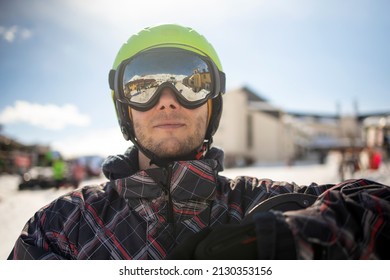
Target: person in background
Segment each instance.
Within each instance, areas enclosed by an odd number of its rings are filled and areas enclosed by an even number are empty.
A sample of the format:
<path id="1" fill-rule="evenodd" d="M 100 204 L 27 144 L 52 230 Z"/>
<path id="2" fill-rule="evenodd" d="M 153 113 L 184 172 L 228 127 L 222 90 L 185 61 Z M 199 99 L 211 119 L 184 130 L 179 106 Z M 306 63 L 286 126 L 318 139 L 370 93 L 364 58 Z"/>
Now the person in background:
<path id="1" fill-rule="evenodd" d="M 371 149 L 370 158 L 370 169 L 373 170 L 378 170 L 380 167 L 382 161 L 382 157 L 381 152 L 375 147 Z"/>
<path id="2" fill-rule="evenodd" d="M 39 211 L 28 221 L 16 242 L 8 259 L 388 259 L 390 255 L 390 191 L 389 186 L 363 179 L 351 180 L 333 184 L 300 186 L 296 184 L 244 176 L 227 178 L 219 174 L 223 169 L 223 151 L 211 145 L 220 121 L 226 78 L 216 51 L 206 38 L 193 29 L 175 24 L 165 24 L 147 28 L 132 36 L 120 48 L 109 75 L 109 83 L 114 106 L 123 137 L 134 144 L 123 154 L 108 157 L 102 167 L 108 182 L 100 185 L 85 186 L 60 197 Z"/>
<path id="3" fill-rule="evenodd" d="M 76 158 L 76 159 L 72 161 L 70 165 L 71 181 L 72 185 L 76 188 L 79 187 L 80 183 L 86 178 L 86 169 L 85 165 L 82 164 L 80 159 Z"/>
<path id="4" fill-rule="evenodd" d="M 67 166 L 65 161 L 60 157 L 56 158 L 52 161 L 53 179 L 54 177 L 55 186 L 57 189 L 62 187 L 64 186 L 66 182 L 67 170 Z"/>

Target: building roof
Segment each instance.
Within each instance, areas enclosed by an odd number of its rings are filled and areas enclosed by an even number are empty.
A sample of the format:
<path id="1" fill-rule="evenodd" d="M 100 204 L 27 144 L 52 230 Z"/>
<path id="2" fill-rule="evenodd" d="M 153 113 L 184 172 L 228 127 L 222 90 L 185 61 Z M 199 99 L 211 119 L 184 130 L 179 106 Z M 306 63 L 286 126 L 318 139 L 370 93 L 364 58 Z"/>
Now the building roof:
<path id="1" fill-rule="evenodd" d="M 269 101 L 265 98 L 256 93 L 248 87 L 246 86 L 245 86 L 241 89 L 246 93 L 248 97 L 248 101 L 256 101 L 267 102 Z"/>

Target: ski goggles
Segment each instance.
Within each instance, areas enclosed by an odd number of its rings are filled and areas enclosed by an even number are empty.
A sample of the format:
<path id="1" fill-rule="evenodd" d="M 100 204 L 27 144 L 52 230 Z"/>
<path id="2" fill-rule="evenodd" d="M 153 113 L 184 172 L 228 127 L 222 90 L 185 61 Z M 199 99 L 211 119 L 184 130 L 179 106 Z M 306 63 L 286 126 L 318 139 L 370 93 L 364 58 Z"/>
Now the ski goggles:
<path id="1" fill-rule="evenodd" d="M 163 89 L 167 87 L 171 88 L 175 94 L 178 101 L 181 105 L 189 109 L 196 108 L 202 105 L 209 99 L 214 98 L 219 94 L 225 92 L 225 74 L 219 70 L 213 61 L 207 57 L 190 51 L 176 48 L 159 48 L 145 51 L 138 54 L 124 61 L 119 65 L 117 70 L 111 70 L 109 77 L 111 90 L 113 89 L 117 100 L 122 103 L 128 104 L 131 108 L 142 111 L 148 110 L 156 105 Z"/>

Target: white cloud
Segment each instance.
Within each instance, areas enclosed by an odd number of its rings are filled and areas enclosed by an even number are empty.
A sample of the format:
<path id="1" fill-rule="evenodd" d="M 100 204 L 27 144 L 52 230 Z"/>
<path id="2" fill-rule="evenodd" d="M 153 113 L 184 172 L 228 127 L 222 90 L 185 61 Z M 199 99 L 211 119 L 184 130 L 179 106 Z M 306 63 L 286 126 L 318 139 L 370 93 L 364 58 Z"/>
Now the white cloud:
<path id="1" fill-rule="evenodd" d="M 50 104 L 45 104 L 45 105 L 34 103 L 30 103 L 26 101 L 16 101 L 14 105 L 6 107 L 0 114 L 0 123 L 4 124 L 19 123 L 24 123 L 50 130 L 60 130 L 70 125 L 77 126 L 87 126 L 90 122 L 89 116 L 80 113 L 75 105 L 68 104 L 61 106 Z"/>
<path id="2" fill-rule="evenodd" d="M 4 40 L 10 43 L 14 42 L 17 39 L 26 40 L 33 36 L 31 35 L 33 34 L 31 30 L 24 28 L 22 28 L 16 25 L 12 25 L 14 26 L 8 27 L 0 26 L 0 37 Z"/>
<path id="3" fill-rule="evenodd" d="M 123 154 L 128 147 L 133 144 L 129 141 L 125 141 L 118 126 L 112 127 L 112 128 L 89 130 L 85 131 L 80 134 L 73 134 L 67 138 L 63 138 L 52 143 L 51 146 L 54 150 L 60 151 L 65 158 L 87 155 L 99 155 L 105 157 L 109 155 Z"/>
<path id="4" fill-rule="evenodd" d="M 20 35 L 21 39 L 26 40 L 32 37 L 33 34 L 31 30 L 27 29 L 23 29 L 20 31 Z"/>

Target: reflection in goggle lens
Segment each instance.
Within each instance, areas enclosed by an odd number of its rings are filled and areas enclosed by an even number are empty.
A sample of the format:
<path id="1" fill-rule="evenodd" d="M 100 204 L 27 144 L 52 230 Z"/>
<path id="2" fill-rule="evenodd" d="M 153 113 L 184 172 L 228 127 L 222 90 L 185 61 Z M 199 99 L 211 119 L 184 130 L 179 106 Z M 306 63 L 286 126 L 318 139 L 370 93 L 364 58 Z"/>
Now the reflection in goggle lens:
<path id="1" fill-rule="evenodd" d="M 181 51 L 166 51 L 164 52 L 148 52 L 137 56 L 133 58 L 126 64 L 123 76 L 123 91 L 124 95 L 130 103 L 144 104 L 150 101 L 157 92 L 160 86 L 164 86 L 168 83 L 176 88 L 177 92 L 180 93 L 183 98 L 189 102 L 194 102 L 202 100 L 208 97 L 212 89 L 212 77 L 208 65 L 201 57 L 189 52 Z"/>

